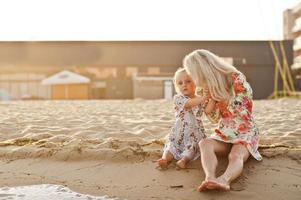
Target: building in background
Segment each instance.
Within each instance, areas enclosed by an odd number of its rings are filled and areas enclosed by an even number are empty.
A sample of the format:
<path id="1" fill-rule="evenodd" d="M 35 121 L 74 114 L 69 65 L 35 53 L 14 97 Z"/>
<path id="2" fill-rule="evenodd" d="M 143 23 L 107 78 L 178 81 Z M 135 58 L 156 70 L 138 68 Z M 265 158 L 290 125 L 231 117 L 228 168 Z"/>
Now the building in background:
<path id="1" fill-rule="evenodd" d="M 133 74 L 133 98 L 154 99 L 164 98 L 167 99 L 172 99 L 175 92 L 173 85 L 173 75 L 174 74 L 170 73 L 152 74 L 144 73 Z"/>
<path id="2" fill-rule="evenodd" d="M 70 100 L 81 99 L 81 100 L 85 99 L 89 99 L 90 81 L 90 79 L 81 75 L 68 71 L 64 71 L 60 72 L 49 77 L 43 80 L 42 80 L 41 84 L 44 85 L 49 85 L 51 90 L 51 99 L 56 100 Z"/>
<path id="3" fill-rule="evenodd" d="M 9 71 L 9 72 L 5 70 L 4 71 L 0 69 L 0 88 L 2 95 L 2 96 L 6 96 L 10 98 L 3 98 L 6 99 L 12 99 L 16 100 L 27 99 L 46 99 L 50 98 L 50 92 L 51 92 L 49 87 L 41 85 L 41 81 L 45 78 L 46 78 L 46 74 L 40 73 L 35 73 L 34 71 L 30 72 L 20 71 L 15 70 L 13 71 Z"/>
<path id="4" fill-rule="evenodd" d="M 299 3 L 299 4 L 292 8 L 285 11 L 283 16 L 284 16 L 283 24 L 284 30 L 284 39 L 287 40 L 293 40 L 293 49 L 294 53 L 293 64 L 291 67 L 295 78 L 297 82 L 297 86 L 300 90 L 301 86 L 301 3 Z"/>
<path id="5" fill-rule="evenodd" d="M 85 77 L 90 80 L 88 87 L 89 99 L 122 99 L 145 98 L 169 98 L 174 92 L 171 80 L 174 73 L 178 68 L 182 66 L 182 60 L 185 55 L 196 49 L 207 49 L 228 60 L 241 71 L 246 75 L 254 91 L 254 98 L 259 99 L 267 98 L 273 92 L 274 80 L 274 72 L 275 62 L 268 41 L 137 41 L 95 42 L 91 41 L 87 42 L 54 42 L 0 42 L 0 89 L 10 95 L 11 99 L 33 98 L 46 99 L 53 99 L 52 93 L 53 87 L 49 85 L 42 85 L 41 83 L 44 79 L 62 71 L 67 70 Z M 283 41 L 289 65 L 293 64 L 293 59 L 292 40 Z"/>

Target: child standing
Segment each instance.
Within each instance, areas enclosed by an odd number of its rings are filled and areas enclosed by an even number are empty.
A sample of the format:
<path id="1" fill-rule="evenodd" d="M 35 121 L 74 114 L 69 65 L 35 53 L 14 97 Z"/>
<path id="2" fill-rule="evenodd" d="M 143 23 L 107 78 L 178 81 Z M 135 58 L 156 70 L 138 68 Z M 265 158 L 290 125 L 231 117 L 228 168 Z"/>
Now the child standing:
<path id="1" fill-rule="evenodd" d="M 204 128 L 201 120 L 202 110 L 202 104 L 206 101 L 206 97 L 195 95 L 196 87 L 192 79 L 182 67 L 175 72 L 174 79 L 174 83 L 175 89 L 177 93 L 174 97 L 175 111 L 175 116 L 176 118 L 174 126 L 173 126 L 169 135 L 167 143 L 165 145 L 163 154 L 161 159 L 158 160 L 158 165 L 162 168 L 167 167 L 168 163 L 174 159 L 178 160 L 176 164 L 178 169 L 184 169 L 189 161 L 197 159 L 199 155 L 199 149 L 198 144 L 202 139 L 206 137 L 204 133 Z"/>

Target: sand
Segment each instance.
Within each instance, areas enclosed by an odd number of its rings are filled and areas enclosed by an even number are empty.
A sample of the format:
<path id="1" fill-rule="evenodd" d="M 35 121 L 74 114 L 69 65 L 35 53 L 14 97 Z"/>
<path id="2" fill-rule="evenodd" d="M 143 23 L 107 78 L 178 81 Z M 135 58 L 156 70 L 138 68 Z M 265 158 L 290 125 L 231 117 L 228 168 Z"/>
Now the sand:
<path id="1" fill-rule="evenodd" d="M 260 163 L 251 158 L 247 161 L 242 176 L 232 184 L 230 192 L 209 191 L 201 193 L 195 190 L 204 177 L 199 159 L 190 164 L 186 170 L 176 170 L 173 162 L 167 170 L 158 170 L 154 161 L 160 157 L 165 138 L 169 131 L 174 121 L 172 102 L 167 100 L 136 100 L 73 101 L 22 101 L 0 102 L 0 119 L 1 123 L 0 132 L 0 187 L 22 186 L 44 184 L 53 184 L 67 187 L 77 192 L 89 195 L 100 196 L 107 195 L 111 198 L 128 199 L 251 199 L 301 199 L 301 100 L 293 99 L 265 100 L 258 100 L 254 102 L 254 114 L 261 133 L 260 150 L 265 159 Z M 204 118 L 205 127 L 208 131 L 215 127 Z M 226 160 L 221 160 L 222 164 L 218 170 L 220 174 L 225 168 Z"/>

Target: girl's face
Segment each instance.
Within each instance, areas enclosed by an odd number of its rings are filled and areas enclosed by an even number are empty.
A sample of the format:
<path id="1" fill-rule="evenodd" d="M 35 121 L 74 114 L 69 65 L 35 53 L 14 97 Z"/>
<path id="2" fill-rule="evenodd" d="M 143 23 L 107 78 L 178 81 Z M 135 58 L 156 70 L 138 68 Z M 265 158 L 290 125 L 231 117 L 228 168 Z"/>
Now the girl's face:
<path id="1" fill-rule="evenodd" d="M 178 74 L 176 78 L 176 85 L 181 93 L 189 97 L 193 97 L 195 94 L 196 86 L 192 79 L 190 75 L 189 76 L 186 72 L 182 72 Z"/>

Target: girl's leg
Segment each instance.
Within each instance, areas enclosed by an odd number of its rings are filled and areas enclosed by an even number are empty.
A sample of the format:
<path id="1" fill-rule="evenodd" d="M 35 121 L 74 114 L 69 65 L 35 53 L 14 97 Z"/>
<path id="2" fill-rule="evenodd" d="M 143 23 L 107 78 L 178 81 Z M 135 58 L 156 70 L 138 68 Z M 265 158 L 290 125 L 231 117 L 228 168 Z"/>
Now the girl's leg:
<path id="1" fill-rule="evenodd" d="M 218 163 L 217 159 L 216 154 L 226 154 L 230 151 L 231 145 L 224 142 L 223 142 L 208 138 L 202 140 L 199 144 L 201 155 L 201 160 L 203 169 L 205 173 L 205 179 L 199 187 L 198 190 L 201 191 L 207 189 L 207 184 L 209 181 L 213 182 L 217 182 L 215 171 L 216 173 L 216 168 Z"/>
<path id="2" fill-rule="evenodd" d="M 219 177 L 218 178 L 218 184 L 216 189 L 230 190 L 230 183 L 240 175 L 243 169 L 244 162 L 247 160 L 250 154 L 246 147 L 240 144 L 234 144 L 228 156 L 229 161 L 228 166 L 224 174 Z"/>
<path id="3" fill-rule="evenodd" d="M 168 163 L 174 159 L 173 155 L 171 154 L 169 150 L 165 150 L 163 153 L 162 158 L 157 161 L 160 168 L 161 167 L 162 169 L 167 167 Z"/>
<path id="4" fill-rule="evenodd" d="M 182 159 L 178 160 L 176 164 L 178 170 L 179 169 L 185 169 L 188 162 L 192 160 L 195 157 L 196 153 L 194 147 L 190 147 L 190 148 L 185 150 L 183 153 L 184 155 Z"/>

